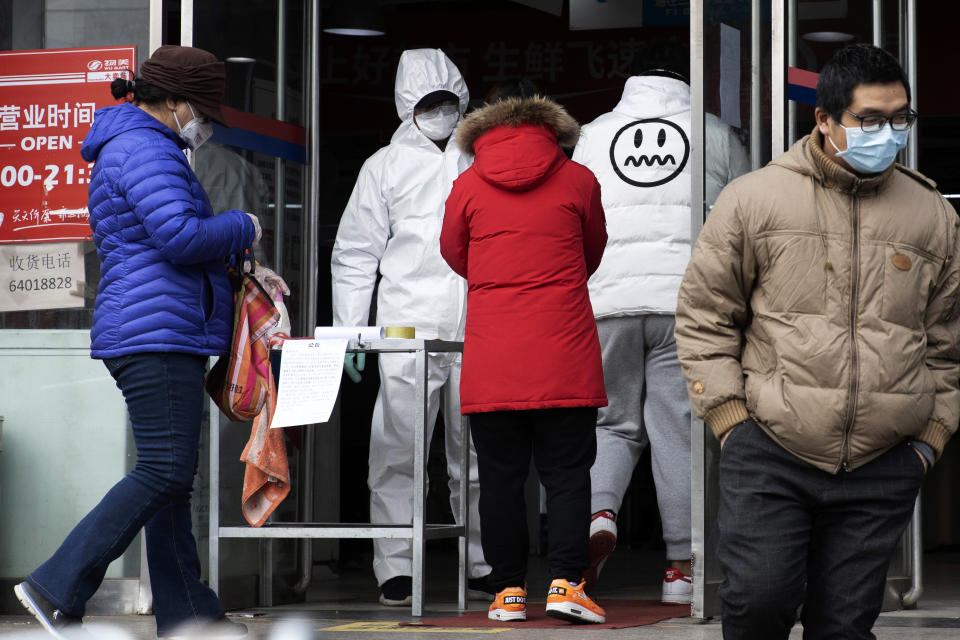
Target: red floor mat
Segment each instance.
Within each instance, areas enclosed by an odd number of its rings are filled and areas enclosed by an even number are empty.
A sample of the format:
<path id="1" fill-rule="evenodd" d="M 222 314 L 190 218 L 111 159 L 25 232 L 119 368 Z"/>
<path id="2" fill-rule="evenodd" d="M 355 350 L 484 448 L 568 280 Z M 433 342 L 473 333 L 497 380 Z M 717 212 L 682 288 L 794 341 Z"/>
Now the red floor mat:
<path id="1" fill-rule="evenodd" d="M 469 611 L 457 616 L 421 619 L 420 623 L 399 623 L 403 626 L 462 627 L 552 628 L 603 629 L 613 629 L 649 625 L 668 619 L 687 617 L 690 612 L 689 605 L 667 605 L 653 600 L 604 600 L 598 602 L 606 610 L 606 623 L 599 624 L 574 625 L 568 622 L 545 616 L 545 603 L 528 603 L 526 622 L 504 622 L 488 620 L 486 610 Z"/>

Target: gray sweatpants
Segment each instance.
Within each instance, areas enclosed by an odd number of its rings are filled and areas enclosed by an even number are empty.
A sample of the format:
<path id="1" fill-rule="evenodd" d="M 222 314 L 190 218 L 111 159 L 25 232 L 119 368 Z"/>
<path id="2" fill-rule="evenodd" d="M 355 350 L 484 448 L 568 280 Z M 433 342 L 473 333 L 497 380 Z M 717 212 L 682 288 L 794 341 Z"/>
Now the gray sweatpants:
<path id="1" fill-rule="evenodd" d="M 609 406 L 600 408 L 598 415 L 596 460 L 591 470 L 592 512 L 608 509 L 618 513 L 635 466 L 649 441 L 651 448 L 652 466 L 668 560 L 685 560 L 691 558 L 691 498 L 690 405 L 674 339 L 674 317 L 670 315 L 643 315 L 598 319 L 597 324 L 602 351 L 603 369 Z"/>

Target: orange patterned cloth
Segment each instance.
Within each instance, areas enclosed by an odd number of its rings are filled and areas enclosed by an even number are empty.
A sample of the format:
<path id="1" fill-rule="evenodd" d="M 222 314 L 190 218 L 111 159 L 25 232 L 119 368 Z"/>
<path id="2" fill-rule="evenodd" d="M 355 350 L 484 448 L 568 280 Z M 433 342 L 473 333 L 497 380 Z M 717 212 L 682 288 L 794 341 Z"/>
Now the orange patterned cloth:
<path id="1" fill-rule="evenodd" d="M 290 492 L 288 459 L 283 430 L 268 428 L 275 409 L 277 394 L 273 376 L 269 374 L 267 398 L 262 410 L 253 422 L 250 438 L 240 458 L 246 464 L 242 494 L 242 512 L 248 523 L 256 527 L 260 527 Z"/>

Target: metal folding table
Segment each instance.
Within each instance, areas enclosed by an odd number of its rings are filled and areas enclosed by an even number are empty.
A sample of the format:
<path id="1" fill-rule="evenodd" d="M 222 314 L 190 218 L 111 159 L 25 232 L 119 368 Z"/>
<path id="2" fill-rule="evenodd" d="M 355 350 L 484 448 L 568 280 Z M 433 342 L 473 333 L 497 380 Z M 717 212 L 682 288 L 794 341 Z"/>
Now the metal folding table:
<path id="1" fill-rule="evenodd" d="M 460 459 L 461 473 L 459 491 L 459 524 L 426 524 L 425 518 L 427 445 L 425 424 L 427 408 L 428 353 L 462 352 L 463 343 L 459 341 L 387 338 L 362 341 L 350 340 L 347 351 L 354 353 L 416 353 L 416 407 L 414 441 L 414 457 L 413 518 L 411 524 L 283 522 L 269 522 L 258 528 L 247 526 L 222 526 L 219 520 L 219 419 L 210 419 L 210 469 L 209 578 L 211 589 L 219 590 L 219 541 L 223 538 L 287 538 L 300 539 L 323 538 L 387 538 L 408 539 L 412 541 L 412 587 L 412 616 L 421 616 L 423 611 L 424 561 L 425 541 L 433 539 L 459 537 L 458 607 L 466 610 L 468 552 L 467 535 L 469 528 L 469 420 L 463 417 Z"/>

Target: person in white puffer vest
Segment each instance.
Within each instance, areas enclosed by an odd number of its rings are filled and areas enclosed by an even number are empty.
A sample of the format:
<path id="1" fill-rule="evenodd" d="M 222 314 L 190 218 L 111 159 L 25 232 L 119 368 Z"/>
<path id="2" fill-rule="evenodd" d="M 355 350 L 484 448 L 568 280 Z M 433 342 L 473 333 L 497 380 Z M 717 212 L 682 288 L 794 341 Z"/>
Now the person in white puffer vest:
<path id="1" fill-rule="evenodd" d="M 597 455 L 592 471 L 591 565 L 585 577 L 589 589 L 595 588 L 601 568 L 617 542 L 616 518 L 636 464 L 649 443 L 668 563 L 662 585 L 662 601 L 685 604 L 692 599 L 690 487 L 690 405 L 673 335 L 677 294 L 691 251 L 690 87 L 686 79 L 675 70 L 655 69 L 629 78 L 617 107 L 584 126 L 572 159 L 590 168 L 600 181 L 609 239 L 603 261 L 588 283 L 599 333 L 609 405 L 598 410 Z M 706 114 L 707 201 L 709 205 L 728 181 L 749 170 L 747 157 L 734 131 L 711 114 Z"/>

